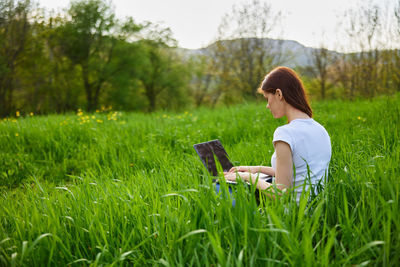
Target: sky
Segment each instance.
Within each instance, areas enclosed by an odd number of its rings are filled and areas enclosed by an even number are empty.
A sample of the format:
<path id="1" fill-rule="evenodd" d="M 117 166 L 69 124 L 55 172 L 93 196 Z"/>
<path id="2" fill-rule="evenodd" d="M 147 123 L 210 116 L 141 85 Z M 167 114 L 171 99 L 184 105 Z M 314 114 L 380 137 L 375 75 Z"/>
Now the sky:
<path id="1" fill-rule="evenodd" d="M 149 21 L 159 23 L 165 27 L 169 27 L 173 31 L 173 36 L 178 42 L 178 46 L 191 49 L 195 49 L 207 46 L 215 40 L 218 27 L 224 14 L 230 13 L 233 5 L 243 3 L 247 0 L 112 0 L 118 18 L 130 16 L 137 22 Z M 275 12 L 281 11 L 282 31 L 270 37 L 284 39 L 295 40 L 307 46 L 318 47 L 322 43 L 330 49 L 334 49 L 339 46 L 341 41 L 338 35 L 338 17 L 345 9 L 356 6 L 362 0 L 267 0 Z M 54 9 L 56 11 L 68 7 L 70 1 L 62 0 L 38 0 L 40 5 L 48 10 Z M 377 4 L 393 0 L 376 0 Z"/>

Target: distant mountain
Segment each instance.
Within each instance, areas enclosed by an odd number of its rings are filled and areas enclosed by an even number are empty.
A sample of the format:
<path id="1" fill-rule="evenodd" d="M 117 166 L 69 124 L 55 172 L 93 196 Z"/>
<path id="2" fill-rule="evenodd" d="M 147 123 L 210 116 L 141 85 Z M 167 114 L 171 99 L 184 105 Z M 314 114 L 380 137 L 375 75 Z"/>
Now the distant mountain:
<path id="1" fill-rule="evenodd" d="M 280 49 L 287 59 L 281 64 L 290 67 L 302 66 L 302 67 L 306 66 L 310 64 L 310 55 L 320 48 L 314 48 L 305 46 L 297 41 L 291 40 L 286 40 L 274 39 L 265 38 L 263 41 L 263 46 L 265 46 L 267 51 L 272 51 Z M 188 56 L 201 55 L 208 55 L 210 49 L 216 44 L 214 43 L 204 48 L 196 49 L 192 49 L 178 48 L 183 54 Z M 237 38 L 236 40 L 226 40 L 223 42 L 237 42 Z M 329 52 L 337 55 L 340 52 L 333 51 L 329 51 Z M 253 38 L 249 38 L 250 41 Z"/>

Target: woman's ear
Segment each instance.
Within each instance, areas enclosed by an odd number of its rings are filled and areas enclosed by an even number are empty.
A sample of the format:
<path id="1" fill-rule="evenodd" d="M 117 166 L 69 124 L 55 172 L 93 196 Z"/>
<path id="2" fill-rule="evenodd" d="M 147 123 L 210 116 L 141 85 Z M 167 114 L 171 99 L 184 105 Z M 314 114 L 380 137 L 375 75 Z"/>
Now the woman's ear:
<path id="1" fill-rule="evenodd" d="M 278 88 L 277 90 L 276 88 L 275 95 L 277 95 L 278 99 L 280 100 L 284 99 L 283 98 L 282 90 Z"/>

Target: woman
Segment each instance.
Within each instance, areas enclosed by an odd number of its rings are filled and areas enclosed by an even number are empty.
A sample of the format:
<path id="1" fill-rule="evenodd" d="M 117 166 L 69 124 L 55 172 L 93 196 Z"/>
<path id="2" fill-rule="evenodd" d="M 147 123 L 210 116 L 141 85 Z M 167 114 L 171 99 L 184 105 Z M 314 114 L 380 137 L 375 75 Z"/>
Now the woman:
<path id="1" fill-rule="evenodd" d="M 324 127 L 312 119 L 312 111 L 306 97 L 303 85 L 299 77 L 292 69 L 285 67 L 277 67 L 268 74 L 263 81 L 258 91 L 263 94 L 268 103 L 266 107 L 270 110 L 274 118 L 287 117 L 288 123 L 279 127 L 275 130 L 273 138 L 274 152 L 271 159 L 271 163 L 272 167 L 260 166 L 244 166 L 234 167 L 228 172 L 224 173 L 226 180 L 236 180 L 237 176 L 246 181 L 255 184 L 259 190 L 266 190 L 270 188 L 272 184 L 258 178 L 259 174 L 267 174 L 275 177 L 276 188 L 282 191 L 294 187 L 297 201 L 299 200 L 303 190 L 309 188 L 310 183 L 314 185 L 324 181 L 328 172 L 328 168 L 331 157 L 331 147 L 330 138 Z"/>

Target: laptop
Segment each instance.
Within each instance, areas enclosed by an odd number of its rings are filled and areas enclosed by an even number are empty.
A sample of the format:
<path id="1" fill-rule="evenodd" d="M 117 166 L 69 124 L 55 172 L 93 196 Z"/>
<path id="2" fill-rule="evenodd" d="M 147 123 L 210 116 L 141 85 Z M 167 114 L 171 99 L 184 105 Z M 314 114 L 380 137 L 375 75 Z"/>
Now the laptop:
<path id="1" fill-rule="evenodd" d="M 222 144 L 218 139 L 210 141 L 201 143 L 193 145 L 193 146 L 200 158 L 203 164 L 212 176 L 218 177 L 218 173 L 217 166 L 215 160 L 218 160 L 224 172 L 227 172 L 234 166 L 229 159 L 229 157 Z M 272 176 L 264 174 L 259 174 L 259 179 L 262 179 L 268 182 L 272 182 Z M 233 184 L 237 184 L 237 181 L 228 181 L 227 179 L 226 183 Z M 217 182 L 217 178 L 212 181 Z"/>

